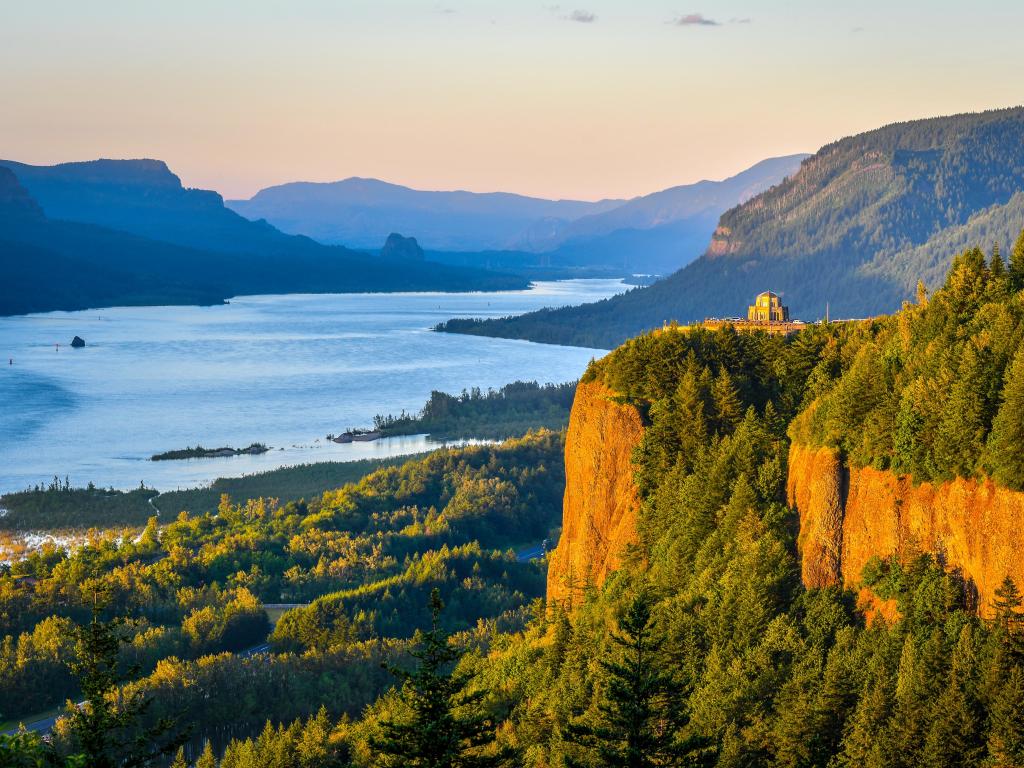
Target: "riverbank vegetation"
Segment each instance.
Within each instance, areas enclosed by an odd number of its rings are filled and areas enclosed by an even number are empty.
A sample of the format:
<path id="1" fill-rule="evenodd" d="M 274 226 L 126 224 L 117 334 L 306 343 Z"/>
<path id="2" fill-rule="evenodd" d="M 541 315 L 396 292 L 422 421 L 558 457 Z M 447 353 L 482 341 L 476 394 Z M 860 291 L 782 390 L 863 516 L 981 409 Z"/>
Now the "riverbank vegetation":
<path id="1" fill-rule="evenodd" d="M 326 491 L 354 482 L 379 469 L 403 464 L 417 457 L 408 455 L 376 459 L 369 459 L 341 462 L 317 462 L 235 477 L 217 479 L 208 486 L 162 493 L 153 502 L 162 510 L 176 514 L 181 511 L 199 513 L 215 511 L 224 493 L 235 499 L 274 498 L 291 500 L 314 499 Z"/>
<path id="2" fill-rule="evenodd" d="M 415 630 L 430 621 L 424 598 L 435 587 L 451 607 L 445 614 L 446 631 L 476 631 L 480 620 L 508 629 L 523 625 L 529 604 L 544 593 L 544 572 L 535 563 L 518 562 L 509 547 L 545 538 L 558 523 L 563 483 L 561 433 L 543 431 L 500 445 L 445 450 L 372 472 L 359 480 L 303 500 L 282 502 L 272 497 L 235 502 L 225 494 L 213 513 L 182 513 L 161 527 L 153 517 L 135 540 L 97 533 L 72 552 L 48 545 L 0 572 L 0 712 L 4 720 L 28 716 L 78 695 L 67 667 L 74 650 L 68 645 L 69 627 L 87 621 L 98 598 L 109 615 L 124 618 L 130 636 L 122 651 L 123 663 L 151 674 L 136 684 L 154 696 L 151 716 L 176 713 L 184 700 L 190 723 L 224 723 L 221 737 L 255 735 L 271 709 L 282 721 L 315 713 L 326 700 L 331 715 L 356 714 L 387 688 L 387 674 L 378 672 L 380 662 L 402 654 Z M 268 637 L 264 603 L 311 603 L 284 615 L 271 641 L 279 656 L 210 655 L 258 645 Z"/>
<path id="3" fill-rule="evenodd" d="M 575 391 L 575 382 L 541 385 L 536 382 L 515 381 L 496 390 L 490 388 L 485 392 L 476 387 L 456 395 L 434 391 L 419 414 L 377 415 L 374 419 L 374 428 L 386 436 L 426 433 L 436 438 L 463 439 L 503 439 L 524 434 L 531 429 L 543 428 L 559 430 L 567 426 Z"/>
<path id="4" fill-rule="evenodd" d="M 156 490 L 143 487 L 127 492 L 95 487 L 91 484 L 84 488 L 73 488 L 68 481 L 55 478 L 50 484 L 0 496 L 0 506 L 7 511 L 0 518 L 0 530 L 11 531 L 61 530 L 99 528 L 142 527 L 155 510 L 150 501 L 159 494 Z"/>
<path id="5" fill-rule="evenodd" d="M 326 491 L 357 480 L 378 469 L 410 461 L 410 455 L 345 462 L 316 462 L 230 478 L 218 478 L 208 486 L 161 493 L 144 487 L 130 491 L 97 488 L 91 485 L 84 488 L 72 488 L 69 481 L 56 478 L 47 486 L 40 486 L 21 492 L 8 493 L 0 498 L 0 506 L 8 511 L 0 517 L 0 530 L 14 532 L 83 532 L 94 529 L 142 528 L 155 512 L 176 514 L 182 511 L 193 513 L 215 512 L 223 494 L 242 499 L 266 497 L 298 500 L 317 497 Z"/>

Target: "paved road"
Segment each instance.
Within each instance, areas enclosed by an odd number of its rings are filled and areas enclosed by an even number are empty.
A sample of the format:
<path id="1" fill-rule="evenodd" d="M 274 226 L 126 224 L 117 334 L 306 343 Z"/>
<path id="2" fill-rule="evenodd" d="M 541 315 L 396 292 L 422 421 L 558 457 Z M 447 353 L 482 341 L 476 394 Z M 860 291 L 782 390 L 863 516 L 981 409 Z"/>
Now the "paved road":
<path id="1" fill-rule="evenodd" d="M 238 652 L 237 656 L 244 658 L 249 658 L 257 655 L 269 653 L 271 647 L 269 643 L 265 643 L 258 646 Z"/>
<path id="2" fill-rule="evenodd" d="M 518 562 L 526 562 L 540 559 L 545 555 L 543 544 L 539 543 L 516 552 L 516 557 Z"/>
<path id="3" fill-rule="evenodd" d="M 57 719 L 63 715 L 63 710 L 59 714 L 24 724 L 26 729 L 31 732 L 37 732 L 44 735 L 51 731 Z M 3 735 L 14 735 L 20 730 L 17 727 L 0 732 Z M 78 702 L 78 706 L 82 706 L 84 702 Z"/>

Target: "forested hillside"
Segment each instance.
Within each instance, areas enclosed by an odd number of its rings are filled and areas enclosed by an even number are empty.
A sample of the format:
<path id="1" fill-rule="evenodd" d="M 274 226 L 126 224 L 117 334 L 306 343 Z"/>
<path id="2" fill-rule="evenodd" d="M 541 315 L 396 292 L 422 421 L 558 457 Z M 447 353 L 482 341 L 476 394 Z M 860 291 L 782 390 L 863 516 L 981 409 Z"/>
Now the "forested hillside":
<path id="1" fill-rule="evenodd" d="M 1000 483 L 1019 484 L 1022 470 L 1010 468 L 1019 453 L 1004 442 L 1019 426 L 1023 317 L 1021 260 L 1009 270 L 1000 258 L 971 251 L 959 255 L 944 287 L 889 319 L 814 327 L 789 338 L 724 331 L 665 332 L 636 338 L 592 366 L 584 381 L 600 381 L 646 415 L 647 428 L 635 459 L 641 500 L 638 544 L 603 586 L 578 582 L 565 603 L 518 635 L 491 645 L 485 658 L 464 659 L 503 725 L 498 741 L 518 749 L 523 765 L 608 765 L 625 759 L 631 744 L 641 743 L 652 764 L 708 764 L 720 766 L 1011 766 L 1024 761 L 1024 618 L 1018 586 L 1006 578 L 981 618 L 961 574 L 943 569 L 941 557 L 923 553 L 873 561 L 860 578 L 887 609 L 865 613 L 854 592 L 837 587 L 809 589 L 801 584 L 797 517 L 786 504 L 785 482 L 791 433 L 836 441 L 860 461 L 884 464 L 918 456 L 928 476 L 974 475 L 1004 467 Z M 356 727 L 342 727 L 361 758 L 377 722 L 403 710 L 393 699 Z M 905 393 L 917 385 L 935 394 L 921 400 L 921 423 Z M 648 690 L 629 689 L 631 674 L 652 682 Z M 901 401 L 905 439 L 879 439 L 897 434 Z"/>
<path id="2" fill-rule="evenodd" d="M 636 334 L 672 320 L 687 322 L 710 316 L 738 316 L 757 293 L 769 289 L 781 295 L 795 317 L 810 321 L 823 317 L 828 303 L 832 317 L 864 317 L 897 310 L 903 300 L 912 298 L 918 278 L 932 290 L 940 285 L 957 247 L 978 244 L 966 236 L 990 235 L 984 246 L 1008 245 L 1006 238 L 1020 229 L 1020 220 L 1013 221 L 1014 197 L 1024 186 L 1024 107 L 895 124 L 829 144 L 801 164 L 801 170 L 779 185 L 724 213 L 705 256 L 659 283 L 596 304 L 482 322 L 451 321 L 444 330 L 561 343 L 611 347 Z"/>
<path id="3" fill-rule="evenodd" d="M 156 695 L 152 715 L 181 715 L 198 735 L 242 736 L 257 732 L 266 718 L 287 719 L 316 712 L 323 703 L 333 715 L 356 714 L 384 690 L 389 678 L 379 670 L 379 660 L 401 653 L 411 635 L 429 620 L 425 597 L 437 586 L 452 607 L 445 615 L 445 628 L 466 630 L 485 620 L 521 625 L 530 602 L 543 595 L 544 573 L 535 563 L 518 561 L 508 548 L 541 541 L 558 522 L 562 487 L 560 434 L 545 431 L 497 446 L 447 450 L 368 474 L 363 479 L 309 499 L 282 502 L 275 498 L 233 501 L 225 495 L 218 506 L 198 514 L 183 513 L 158 529 L 155 517 L 139 536 L 97 535 L 71 554 L 51 544 L 0 572 L 0 722 L 34 715 L 81 694 L 67 664 L 77 653 L 72 626 L 87 621 L 97 600 L 106 615 L 124 618 L 121 662 L 151 676 L 139 684 Z M 311 603 L 312 607 L 284 615 L 273 637 L 274 648 L 300 655 L 245 657 L 215 654 L 264 644 L 270 627 L 262 603 Z M 227 685 L 212 690 L 193 687 L 195 679 L 234 678 L 248 689 L 242 697 Z M 261 686 L 280 686 L 284 675 L 288 695 L 256 696 Z M 181 697 L 193 696 L 188 714 L 180 710 Z"/>
<path id="4" fill-rule="evenodd" d="M 523 610 L 540 570 L 471 541 L 504 545 L 511 533 L 541 535 L 563 482 L 559 440 L 547 433 L 495 448 L 452 451 L 375 474 L 307 505 L 223 504 L 219 517 L 186 517 L 163 530 L 157 544 L 106 544 L 112 556 L 130 561 L 110 575 L 141 568 L 133 547 L 158 546 L 154 567 L 215 580 L 230 603 L 211 604 L 209 627 L 240 610 L 249 594 L 298 600 L 323 595 L 281 619 L 271 639 L 279 655 L 248 660 L 230 656 L 164 663 L 131 690 L 153 696 L 154 714 L 181 712 L 210 744 L 195 740 L 178 764 L 222 768 L 414 765 L 439 744 L 470 765 L 562 766 L 653 765 L 876 767 L 1015 766 L 1024 763 L 1024 607 L 1017 584 L 1007 575 L 982 607 L 964 574 L 926 545 L 868 561 L 854 588 L 808 585 L 801 577 L 801 518 L 786 502 L 791 441 L 831 445 L 853 463 L 906 473 L 912 480 L 992 476 L 1002 489 L 1020 488 L 1024 361 L 1024 243 L 1020 240 L 1009 261 L 973 248 L 956 256 L 945 284 L 889 318 L 811 326 L 794 335 L 672 329 L 637 337 L 589 367 L 583 385 L 600 384 L 643 419 L 643 433 L 633 459 L 640 503 L 635 540 L 606 579 L 574 579 L 556 602 Z M 31 561 L 44 580 L 85 569 L 96 557 L 52 555 Z M 58 744 L 75 745 L 75 729 L 61 725 Z M 380 661 L 391 662 L 400 685 L 391 689 Z M 228 742 L 228 736 L 254 734 L 263 716 L 272 722 L 257 736 Z"/>

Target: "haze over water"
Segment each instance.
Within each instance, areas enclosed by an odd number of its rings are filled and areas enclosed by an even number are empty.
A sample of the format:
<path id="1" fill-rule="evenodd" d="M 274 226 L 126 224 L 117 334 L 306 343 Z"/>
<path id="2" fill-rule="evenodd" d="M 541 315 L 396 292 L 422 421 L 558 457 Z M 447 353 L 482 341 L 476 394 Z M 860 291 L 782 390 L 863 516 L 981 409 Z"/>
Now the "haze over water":
<path id="1" fill-rule="evenodd" d="M 370 424 L 374 414 L 419 411 L 432 389 L 456 393 L 469 387 L 495 388 L 517 379 L 559 383 L 580 377 L 588 361 L 605 351 L 430 332 L 432 325 L 456 316 L 499 316 L 598 300 L 626 289 L 618 279 L 538 283 L 528 291 L 493 293 L 345 294 L 238 297 L 225 306 L 116 308 L 0 318 L 0 493 L 68 476 L 73 484 L 135 488 L 141 482 L 161 490 L 199 485 L 221 476 L 233 476 L 313 461 L 358 459 L 416 452 L 437 446 L 422 435 L 340 446 L 325 440 L 325 434 Z M 160 462 L 147 461 L 152 454 L 193 445 L 242 447 L 260 441 L 275 449 L 264 455 Z M 76 333 L 88 342 L 85 349 L 73 350 L 68 344 Z"/>

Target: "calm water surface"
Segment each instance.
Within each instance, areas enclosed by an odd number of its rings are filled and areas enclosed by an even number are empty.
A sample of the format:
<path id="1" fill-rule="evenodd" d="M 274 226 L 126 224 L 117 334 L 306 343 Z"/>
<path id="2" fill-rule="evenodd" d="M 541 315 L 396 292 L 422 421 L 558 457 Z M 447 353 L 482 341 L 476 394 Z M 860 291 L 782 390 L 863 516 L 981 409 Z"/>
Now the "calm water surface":
<path id="1" fill-rule="evenodd" d="M 144 484 L 163 490 L 199 485 L 214 479 L 313 461 L 384 457 L 434 448 L 422 435 L 340 446 L 323 439 L 327 433 L 370 424 L 374 414 L 419 410 L 432 389 L 454 392 L 471 387 L 498 387 L 515 379 L 560 382 L 577 378 L 598 350 L 429 332 L 434 323 L 456 316 L 504 316 L 541 308 L 595 301 L 626 289 L 619 280 L 584 280 L 537 284 L 529 291 L 468 294 L 367 294 L 259 296 L 234 298 L 227 306 L 117 308 L 0 318 L 0 492 L 19 490 L 57 475 L 70 477 L 72 483 L 129 488 Z M 257 440 L 275 448 L 265 455 L 159 462 L 146 460 L 154 453 L 193 445 L 242 447 Z M 85 349 L 73 350 L 67 345 L 76 333 L 88 342 Z"/>

